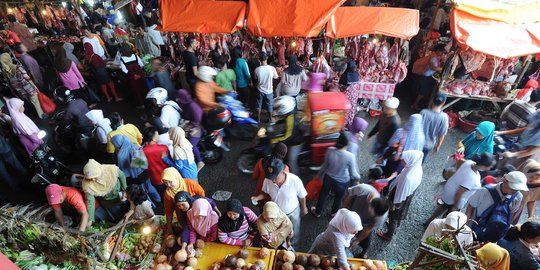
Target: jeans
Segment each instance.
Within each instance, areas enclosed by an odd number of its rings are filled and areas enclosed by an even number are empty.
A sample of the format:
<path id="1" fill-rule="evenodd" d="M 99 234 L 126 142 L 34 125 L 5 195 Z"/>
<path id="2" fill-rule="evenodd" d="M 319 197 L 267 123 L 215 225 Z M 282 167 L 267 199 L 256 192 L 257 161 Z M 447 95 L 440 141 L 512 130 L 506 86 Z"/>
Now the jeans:
<path id="1" fill-rule="evenodd" d="M 288 218 L 290 219 L 293 226 L 293 232 L 292 245 L 295 250 L 298 250 L 299 246 L 300 235 L 301 215 L 300 206 L 297 206 L 291 213 L 287 214 Z"/>
<path id="2" fill-rule="evenodd" d="M 319 214 L 321 213 L 325 205 L 326 200 L 329 195 L 330 191 L 333 190 L 335 194 L 331 212 L 333 214 L 337 212 L 341 207 L 342 201 L 346 191 L 349 186 L 349 182 L 339 182 L 335 180 L 331 177 L 325 174 L 324 178 L 323 185 L 320 192 L 319 199 L 316 205 L 316 213 Z"/>
<path id="3" fill-rule="evenodd" d="M 303 144 L 299 144 L 301 145 L 296 145 L 288 146 L 287 160 L 287 164 L 289 167 L 289 172 L 299 176 L 300 172 L 300 169 L 298 163 L 298 157 L 303 147 Z"/>
<path id="4" fill-rule="evenodd" d="M 157 189 L 152 185 L 150 180 L 149 179 L 144 182 L 144 184 L 146 189 L 151 200 L 155 203 L 159 203 L 162 201 L 161 198 L 161 197 Z"/>

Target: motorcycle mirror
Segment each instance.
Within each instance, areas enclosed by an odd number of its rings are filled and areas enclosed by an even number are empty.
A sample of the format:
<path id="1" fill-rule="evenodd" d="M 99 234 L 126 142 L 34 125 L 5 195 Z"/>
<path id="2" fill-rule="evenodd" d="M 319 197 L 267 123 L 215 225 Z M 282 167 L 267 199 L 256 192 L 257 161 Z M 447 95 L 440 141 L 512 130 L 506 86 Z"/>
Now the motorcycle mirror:
<path id="1" fill-rule="evenodd" d="M 37 134 L 37 136 L 40 140 L 41 139 L 45 138 L 47 134 L 46 133 L 44 130 L 40 130 Z"/>

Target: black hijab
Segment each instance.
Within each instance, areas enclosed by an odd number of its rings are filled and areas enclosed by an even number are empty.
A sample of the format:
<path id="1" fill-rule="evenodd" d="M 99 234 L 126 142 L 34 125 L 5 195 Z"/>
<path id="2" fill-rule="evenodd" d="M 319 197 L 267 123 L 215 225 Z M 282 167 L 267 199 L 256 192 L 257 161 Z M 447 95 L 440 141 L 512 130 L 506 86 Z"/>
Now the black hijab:
<path id="1" fill-rule="evenodd" d="M 347 63 L 347 68 L 340 78 L 339 83 L 339 84 L 343 85 L 347 85 L 358 82 L 359 80 L 359 75 L 357 69 L 356 63 L 352 60 Z"/>
<path id="2" fill-rule="evenodd" d="M 285 72 L 290 75 L 297 75 L 301 73 L 303 69 L 302 67 L 297 64 L 297 56 L 293 54 L 293 55 L 290 56 L 288 66 L 284 71 Z"/>
<path id="3" fill-rule="evenodd" d="M 57 71 L 61 73 L 65 73 L 71 68 L 72 62 L 73 61 L 68 58 L 67 59 L 67 54 L 64 48 L 63 47 L 59 47 L 56 52 L 55 57 L 54 66 Z"/>
<path id="4" fill-rule="evenodd" d="M 221 231 L 226 233 L 238 231 L 242 225 L 245 217 L 245 213 L 241 202 L 237 199 L 230 199 L 227 203 L 227 212 L 234 212 L 239 214 L 239 217 L 235 220 L 231 220 L 226 213 L 220 217 L 219 221 L 218 226 Z"/>

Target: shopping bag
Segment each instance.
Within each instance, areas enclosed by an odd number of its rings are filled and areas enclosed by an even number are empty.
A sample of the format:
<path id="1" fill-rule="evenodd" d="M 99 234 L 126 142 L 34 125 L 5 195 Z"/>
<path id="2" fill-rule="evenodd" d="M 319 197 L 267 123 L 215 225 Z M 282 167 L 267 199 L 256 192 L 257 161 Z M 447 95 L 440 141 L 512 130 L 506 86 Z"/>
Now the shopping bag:
<path id="1" fill-rule="evenodd" d="M 130 165 L 133 168 L 138 168 L 147 169 L 148 167 L 148 161 L 144 153 L 142 148 L 138 148 L 140 149 L 136 149 L 132 150 L 132 159 Z"/>
<path id="2" fill-rule="evenodd" d="M 45 94 L 38 90 L 37 92 L 39 103 L 40 101 L 40 105 L 44 113 L 48 114 L 52 114 L 56 109 L 56 104 L 48 97 Z"/>
<path id="3" fill-rule="evenodd" d="M 317 177 L 314 177 L 306 186 L 307 196 L 307 200 L 310 201 L 317 201 L 319 198 L 320 191 L 323 185 L 323 181 Z"/>

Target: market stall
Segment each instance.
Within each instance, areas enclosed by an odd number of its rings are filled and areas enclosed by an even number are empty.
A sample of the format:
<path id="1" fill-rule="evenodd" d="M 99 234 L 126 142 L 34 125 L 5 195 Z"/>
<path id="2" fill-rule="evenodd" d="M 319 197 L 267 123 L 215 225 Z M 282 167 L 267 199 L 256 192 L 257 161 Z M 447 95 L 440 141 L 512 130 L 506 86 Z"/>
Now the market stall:
<path id="1" fill-rule="evenodd" d="M 281 250 L 276 254 L 272 269 L 277 270 L 302 269 L 308 269 L 311 267 L 326 269 L 332 268 L 335 269 L 339 268 L 336 256 L 325 256 L 314 254 Z M 349 264 L 351 269 L 382 270 L 387 270 L 388 268 L 385 261 L 353 258 L 348 258 L 347 261 Z"/>

